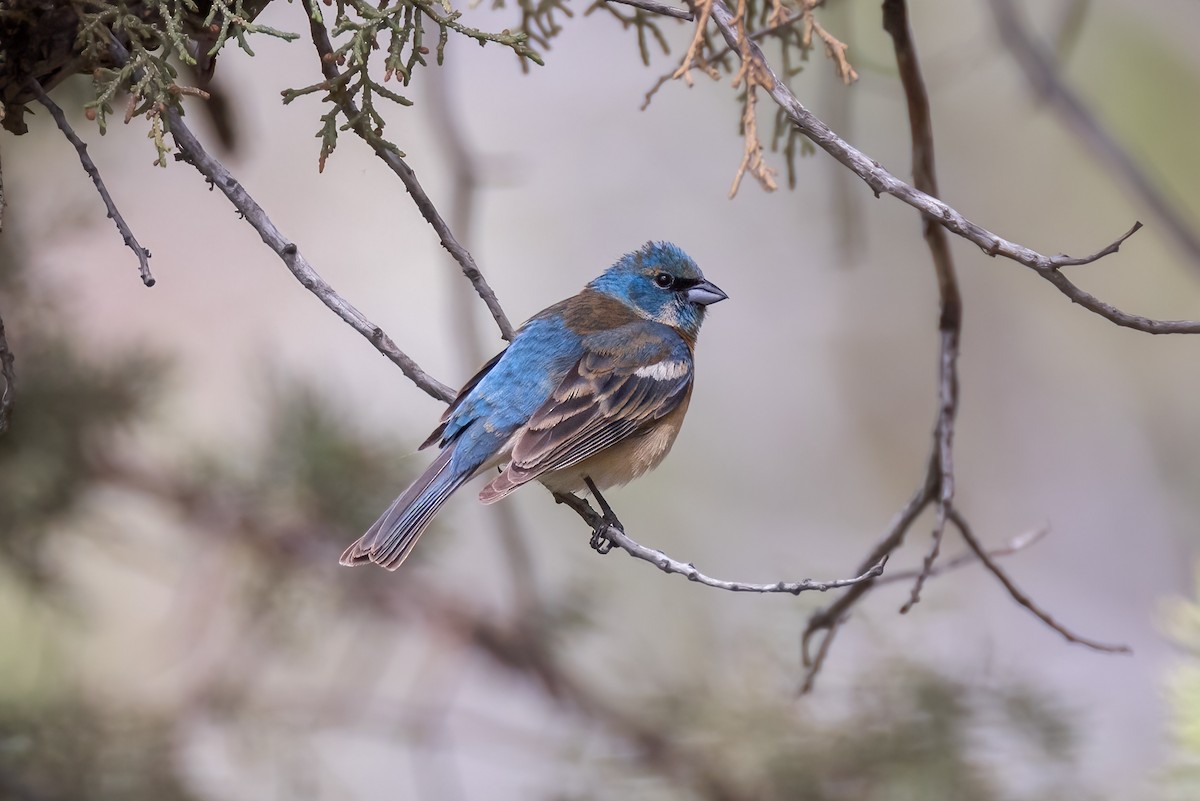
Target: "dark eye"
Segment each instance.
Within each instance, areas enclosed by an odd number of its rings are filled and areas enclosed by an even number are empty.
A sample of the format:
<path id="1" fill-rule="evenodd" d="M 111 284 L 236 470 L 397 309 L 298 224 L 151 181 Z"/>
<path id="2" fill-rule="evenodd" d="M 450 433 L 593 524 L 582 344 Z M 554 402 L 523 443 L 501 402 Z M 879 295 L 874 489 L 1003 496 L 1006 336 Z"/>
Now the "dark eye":
<path id="1" fill-rule="evenodd" d="M 665 289 L 672 287 L 675 281 L 674 277 L 670 274 L 664 272 L 656 275 L 654 279 L 655 284 L 659 287 Z"/>

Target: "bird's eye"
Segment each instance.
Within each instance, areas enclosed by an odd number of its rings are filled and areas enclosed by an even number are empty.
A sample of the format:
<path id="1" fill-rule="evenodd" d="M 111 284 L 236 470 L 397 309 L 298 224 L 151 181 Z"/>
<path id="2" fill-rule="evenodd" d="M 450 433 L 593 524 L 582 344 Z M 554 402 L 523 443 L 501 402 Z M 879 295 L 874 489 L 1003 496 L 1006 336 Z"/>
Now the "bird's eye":
<path id="1" fill-rule="evenodd" d="M 654 281 L 657 286 L 664 289 L 670 288 L 674 283 L 675 279 L 672 275 L 664 272 L 665 273 L 660 273 L 655 276 Z"/>

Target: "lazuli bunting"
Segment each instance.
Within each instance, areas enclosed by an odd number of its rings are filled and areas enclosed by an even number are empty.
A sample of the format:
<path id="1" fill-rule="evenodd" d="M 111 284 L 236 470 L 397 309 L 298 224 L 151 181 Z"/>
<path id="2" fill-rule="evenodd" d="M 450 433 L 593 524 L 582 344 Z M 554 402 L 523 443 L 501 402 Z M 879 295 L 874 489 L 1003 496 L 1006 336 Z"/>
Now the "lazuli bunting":
<path id="1" fill-rule="evenodd" d="M 422 448 L 437 443 L 442 450 L 430 466 L 340 558 L 344 566 L 374 562 L 395 571 L 441 507 L 456 489 L 481 472 L 503 464 L 503 469 L 479 492 L 482 503 L 494 503 L 534 478 L 555 492 L 575 492 L 591 481 L 599 489 L 624 484 L 659 465 L 673 444 L 688 406 L 693 383 L 693 352 L 706 307 L 727 297 L 677 245 L 652 242 L 623 257 L 579 293 L 540 312 L 522 326 L 511 343 L 466 383 Z"/>

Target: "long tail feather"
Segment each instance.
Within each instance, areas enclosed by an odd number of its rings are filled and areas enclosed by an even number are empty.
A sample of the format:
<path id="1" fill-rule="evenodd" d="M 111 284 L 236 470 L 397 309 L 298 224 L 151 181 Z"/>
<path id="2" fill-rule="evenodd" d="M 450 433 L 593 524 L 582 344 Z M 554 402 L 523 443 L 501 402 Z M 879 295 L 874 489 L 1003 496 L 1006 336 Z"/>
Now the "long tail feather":
<path id="1" fill-rule="evenodd" d="M 373 562 L 394 571 L 401 565 L 440 508 L 457 488 L 470 478 L 471 470 L 460 474 L 449 467 L 454 450 L 452 446 L 445 448 L 421 476 L 399 496 L 369 530 L 343 553 L 340 559 L 341 565 L 352 566 Z"/>

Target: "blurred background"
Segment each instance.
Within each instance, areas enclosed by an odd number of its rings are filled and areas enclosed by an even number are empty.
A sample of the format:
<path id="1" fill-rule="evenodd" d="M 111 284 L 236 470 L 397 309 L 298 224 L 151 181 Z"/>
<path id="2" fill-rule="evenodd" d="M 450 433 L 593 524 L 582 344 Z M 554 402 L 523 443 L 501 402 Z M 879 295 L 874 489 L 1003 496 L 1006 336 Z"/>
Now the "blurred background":
<path id="1" fill-rule="evenodd" d="M 0 798 L 34 801 L 89 799 L 1188 799 L 1200 792 L 1200 609 L 1195 605 L 1200 466 L 1198 343 L 1121 329 L 1075 306 L 1025 268 L 953 239 L 966 304 L 957 446 L 958 503 L 989 547 L 1046 526 L 1050 536 L 1004 561 L 1017 583 L 1061 622 L 1084 635 L 1132 646 L 1132 656 L 1106 656 L 1069 644 L 1022 609 L 976 564 L 934 578 L 906 616 L 907 582 L 875 590 L 838 635 L 812 695 L 800 696 L 799 632 L 829 596 L 737 595 L 701 587 L 617 552 L 602 558 L 588 548 L 588 527 L 535 486 L 487 509 L 462 492 L 400 573 L 338 567 L 337 556 L 428 461 L 415 451 L 442 410 L 300 285 L 225 200 L 185 163 L 159 169 L 142 119 L 100 135 L 81 113 L 91 86 L 81 77 L 55 89 L 131 227 L 152 254 L 157 286 L 146 290 L 70 145 L 39 108 L 25 136 L 0 135 L 7 205 L 0 245 L 0 305 L 20 380 L 12 430 L 0 439 Z M 738 99 L 728 80 L 667 83 L 642 112 L 644 92 L 679 63 L 692 27 L 662 21 L 672 52 L 642 65 L 635 33 L 579 4 L 536 68 L 458 37 L 408 91 L 415 107 L 386 109 L 388 129 L 517 322 L 571 293 L 648 238 L 677 241 L 730 296 L 706 322 L 689 420 L 671 456 L 655 474 L 609 495 L 632 537 L 721 578 L 763 582 L 849 576 L 923 477 L 936 402 L 937 290 L 916 212 L 867 188 L 821 152 L 798 159 L 793 190 L 782 153 L 767 154 L 784 187 L 770 194 L 749 180 L 727 197 L 742 151 Z M 226 150 L 189 99 L 191 125 L 331 284 L 435 377 L 456 387 L 502 345 L 491 320 L 396 178 L 350 134 L 318 174 L 318 96 L 281 105 L 280 91 L 321 80 L 308 36 L 292 43 L 257 36 L 254 59 L 228 46 L 216 68 L 237 136 Z M 920 0 L 910 13 L 933 104 L 942 197 L 975 222 L 1044 253 L 1093 253 L 1141 218 L 1147 227 L 1113 256 L 1070 273 L 1086 289 L 1130 312 L 1163 318 L 1200 318 L 1200 271 L 1141 204 L 1029 91 L 983 2 Z M 1186 220 L 1199 224 L 1200 8 L 1184 0 L 1026 3 L 1032 27 L 1057 46 L 1065 77 Z M 817 12 L 862 76 L 846 88 L 818 47 L 792 83 L 798 97 L 850 141 L 905 180 L 910 174 L 908 121 L 878 4 L 840 0 Z M 925 516 L 887 569 L 919 566 L 933 521 Z M 259 22 L 306 33 L 301 6 L 272 2 Z M 468 24 L 496 30 L 520 23 L 515 9 L 468 9 Z M 947 557 L 966 550 L 948 533 Z"/>

